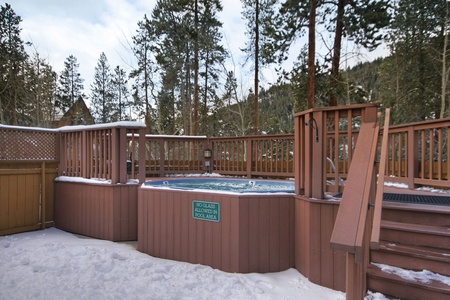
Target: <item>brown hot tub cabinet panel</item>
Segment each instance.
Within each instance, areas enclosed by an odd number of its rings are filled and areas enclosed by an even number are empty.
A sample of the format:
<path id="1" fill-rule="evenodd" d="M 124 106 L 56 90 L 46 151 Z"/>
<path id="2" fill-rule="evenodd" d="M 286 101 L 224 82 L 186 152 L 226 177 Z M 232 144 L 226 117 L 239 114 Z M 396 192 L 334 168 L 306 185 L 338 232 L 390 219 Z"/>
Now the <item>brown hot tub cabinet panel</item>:
<path id="1" fill-rule="evenodd" d="M 207 265 L 224 271 L 244 273 L 255 272 L 277 272 L 294 267 L 294 195 L 280 194 L 224 194 L 207 192 L 146 188 L 139 188 L 138 195 L 138 250 L 153 256 L 157 257 Z"/>
<path id="2" fill-rule="evenodd" d="M 55 185 L 55 224 L 57 228 L 70 232 L 88 236 L 96 238 L 114 241 L 132 241 L 137 239 L 137 196 L 138 184 L 96 184 L 72 182 L 57 181 Z"/>

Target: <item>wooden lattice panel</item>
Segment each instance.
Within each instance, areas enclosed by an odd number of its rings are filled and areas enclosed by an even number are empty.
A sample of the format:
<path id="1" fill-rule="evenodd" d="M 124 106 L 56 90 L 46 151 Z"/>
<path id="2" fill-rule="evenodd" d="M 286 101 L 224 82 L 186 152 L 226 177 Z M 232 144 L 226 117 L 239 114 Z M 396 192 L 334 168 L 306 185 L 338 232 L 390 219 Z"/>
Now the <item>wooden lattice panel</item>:
<path id="1" fill-rule="evenodd" d="M 57 160 L 56 141 L 56 132 L 46 131 L 34 131 L 10 129 L 0 129 L 0 160 L 24 160 L 28 161 L 33 160 Z"/>

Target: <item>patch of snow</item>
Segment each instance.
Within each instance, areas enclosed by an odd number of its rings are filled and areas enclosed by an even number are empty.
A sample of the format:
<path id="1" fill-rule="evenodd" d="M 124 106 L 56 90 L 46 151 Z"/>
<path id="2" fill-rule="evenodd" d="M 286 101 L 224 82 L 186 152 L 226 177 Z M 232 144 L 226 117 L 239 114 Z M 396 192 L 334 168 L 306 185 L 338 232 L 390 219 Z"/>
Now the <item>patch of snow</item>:
<path id="1" fill-rule="evenodd" d="M 111 184 L 111 180 L 103 179 L 105 178 L 89 178 L 91 179 L 81 177 L 61 176 L 55 178 L 55 181 L 61 182 L 65 182 L 84 183 L 88 183 L 93 184 L 91 183 L 100 184 Z"/>
<path id="2" fill-rule="evenodd" d="M 383 264 L 373 263 L 375 265 L 379 267 L 384 273 L 394 274 L 401 277 L 406 280 L 413 281 L 419 281 L 423 283 L 428 283 L 432 281 L 438 281 L 442 283 L 450 286 L 450 277 L 444 276 L 427 270 L 417 271 L 413 271 L 400 268 Z"/>
<path id="3" fill-rule="evenodd" d="M 118 121 L 120 122 L 115 122 L 102 124 L 88 125 L 84 125 L 66 126 L 58 128 L 57 130 L 63 132 L 72 131 L 85 130 L 89 130 L 89 129 L 93 130 L 106 129 L 122 127 L 133 128 L 146 128 L 145 124 L 141 122 L 123 121 Z"/>
<path id="4" fill-rule="evenodd" d="M 408 187 L 408 185 L 404 183 L 393 182 L 385 181 L 384 184 L 384 186 L 394 187 L 398 188 L 402 188 L 407 189 Z"/>
<path id="5" fill-rule="evenodd" d="M 345 294 L 312 283 L 293 268 L 282 272 L 262 274 L 245 274 L 227 273 L 205 266 L 156 258 L 135 250 L 131 245 L 87 238 L 82 238 L 54 228 L 45 230 L 0 237 L 0 299 L 246 299 L 345 300 Z M 371 294 L 369 300 L 380 300 L 385 298 Z"/>
<path id="6" fill-rule="evenodd" d="M 446 194 L 450 194 L 450 190 L 446 190 L 431 188 L 433 187 L 427 187 L 423 186 L 425 187 L 420 187 L 415 190 L 422 191 L 426 191 L 436 193 Z"/>

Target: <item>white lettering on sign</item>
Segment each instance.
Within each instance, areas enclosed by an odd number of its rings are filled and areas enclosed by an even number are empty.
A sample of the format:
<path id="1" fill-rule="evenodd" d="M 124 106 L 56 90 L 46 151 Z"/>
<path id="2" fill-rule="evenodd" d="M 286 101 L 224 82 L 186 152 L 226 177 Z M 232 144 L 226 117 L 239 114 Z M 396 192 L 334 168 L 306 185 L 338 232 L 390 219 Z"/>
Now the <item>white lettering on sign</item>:
<path id="1" fill-rule="evenodd" d="M 192 217 L 195 219 L 201 220 L 208 221 L 220 222 L 220 203 L 212 202 L 208 202 L 196 200 L 195 199 L 192 203 Z"/>

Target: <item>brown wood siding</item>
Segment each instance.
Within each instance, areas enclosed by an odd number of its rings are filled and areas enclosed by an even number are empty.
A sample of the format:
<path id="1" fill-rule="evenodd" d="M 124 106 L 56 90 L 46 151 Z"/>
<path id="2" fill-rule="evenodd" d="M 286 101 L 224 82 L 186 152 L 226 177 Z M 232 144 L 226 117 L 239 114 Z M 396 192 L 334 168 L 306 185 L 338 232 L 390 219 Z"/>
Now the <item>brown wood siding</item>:
<path id="1" fill-rule="evenodd" d="M 295 224 L 296 228 L 295 243 L 295 266 L 297 270 L 308 278 L 312 282 L 336 290 L 345 291 L 345 252 L 334 250 L 330 248 L 330 240 L 339 205 L 338 201 L 314 200 L 308 199 L 300 196 L 296 196 L 295 205 Z"/>
<path id="2" fill-rule="evenodd" d="M 0 165 L 0 235 L 10 234 L 40 229 L 46 226 L 51 226 L 53 221 L 53 204 L 54 200 L 53 187 L 53 181 L 57 174 L 56 163 L 45 163 L 43 172 L 42 167 L 42 162 L 31 162 L 27 163 L 21 162 L 2 162 Z M 45 215 L 40 211 L 41 207 L 45 208 Z M 45 179 L 41 178 L 44 172 Z M 45 203 L 40 202 L 45 198 Z"/>
<path id="3" fill-rule="evenodd" d="M 56 202 L 55 206 L 56 216 L 56 227 L 63 230 L 96 238 L 114 241 L 137 240 L 137 189 L 138 185 L 114 185 L 92 184 L 68 182 L 57 182 L 55 188 Z"/>
<path id="4" fill-rule="evenodd" d="M 139 213 L 138 230 L 139 234 L 138 249 L 153 256 L 207 265 L 224 271 L 245 273 L 252 272 L 274 272 L 284 270 L 294 266 L 293 254 L 294 250 L 294 206 L 293 197 L 288 195 L 225 195 L 210 193 L 149 189 L 139 189 L 138 209 Z M 192 217 L 192 200 L 220 203 L 220 222 L 197 220 Z"/>

